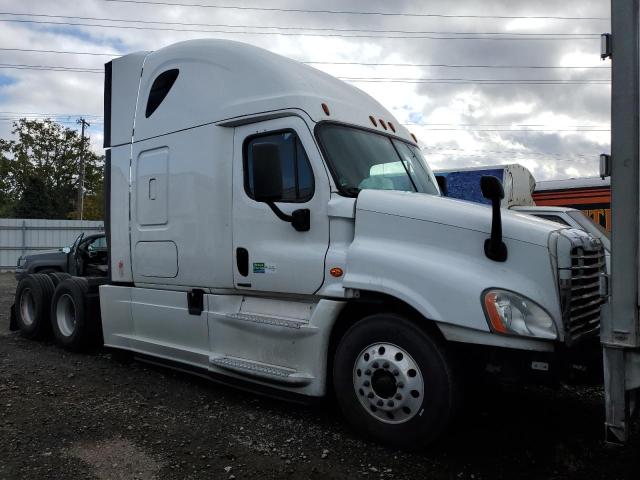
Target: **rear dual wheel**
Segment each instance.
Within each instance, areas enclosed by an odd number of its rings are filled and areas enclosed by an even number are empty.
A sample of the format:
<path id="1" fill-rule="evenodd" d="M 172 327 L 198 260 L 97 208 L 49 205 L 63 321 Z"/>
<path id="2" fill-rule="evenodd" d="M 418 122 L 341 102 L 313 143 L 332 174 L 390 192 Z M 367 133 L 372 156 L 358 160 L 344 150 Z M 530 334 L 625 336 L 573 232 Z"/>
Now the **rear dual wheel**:
<path id="1" fill-rule="evenodd" d="M 80 351 L 94 348 L 100 345 L 102 340 L 101 326 L 99 312 L 99 298 L 98 293 L 91 293 L 89 283 L 86 278 L 70 277 L 61 281 L 56 288 L 51 303 L 51 317 L 53 334 L 58 344 L 70 350 Z"/>
<path id="2" fill-rule="evenodd" d="M 407 318 L 394 314 L 377 314 L 362 319 L 353 325 L 342 338 L 336 350 L 333 377 L 337 399 L 346 418 L 361 433 L 381 443 L 407 449 L 418 449 L 436 440 L 446 429 L 454 417 L 459 399 L 459 390 L 448 353 L 439 340 L 428 334 Z"/>
<path id="3" fill-rule="evenodd" d="M 44 274 L 29 274 L 20 281 L 16 290 L 15 301 L 15 310 L 17 325 L 21 334 L 27 338 L 34 339 L 40 339 L 45 337 L 51 332 L 50 323 L 50 309 L 51 299 L 54 292 L 54 284 L 48 275 Z"/>

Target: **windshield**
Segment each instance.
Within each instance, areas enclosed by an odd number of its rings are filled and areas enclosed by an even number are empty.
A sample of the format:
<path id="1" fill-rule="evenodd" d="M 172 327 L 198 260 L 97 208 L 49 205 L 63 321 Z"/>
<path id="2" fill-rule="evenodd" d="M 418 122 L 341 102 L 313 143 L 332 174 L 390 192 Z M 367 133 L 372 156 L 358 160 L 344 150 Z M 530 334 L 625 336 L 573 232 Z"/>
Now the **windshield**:
<path id="1" fill-rule="evenodd" d="M 594 222 L 591 218 L 580 211 L 569 211 L 568 214 L 572 218 L 583 227 L 585 231 L 586 231 L 595 237 L 601 240 L 605 249 L 610 251 L 610 240 L 609 233 L 600 225 Z"/>
<path id="2" fill-rule="evenodd" d="M 394 190 L 415 192 L 439 195 L 439 191 L 435 177 L 427 165 L 419 149 L 414 145 L 378 133 L 356 128 L 333 124 L 324 124 L 319 127 L 318 132 L 319 139 L 335 177 L 336 182 L 341 191 L 349 195 L 356 195 L 361 189 Z"/>

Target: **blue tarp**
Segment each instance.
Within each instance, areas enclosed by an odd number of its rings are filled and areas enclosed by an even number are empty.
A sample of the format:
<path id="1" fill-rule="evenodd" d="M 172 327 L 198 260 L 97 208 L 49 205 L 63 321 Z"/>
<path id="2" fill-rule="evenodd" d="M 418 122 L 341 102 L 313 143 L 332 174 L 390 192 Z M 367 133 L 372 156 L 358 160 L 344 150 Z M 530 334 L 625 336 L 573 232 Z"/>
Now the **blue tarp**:
<path id="1" fill-rule="evenodd" d="M 480 186 L 480 178 L 483 176 L 494 176 L 503 183 L 504 169 L 487 169 L 485 170 L 453 171 L 449 172 L 438 172 L 437 175 L 445 177 L 447 182 L 447 197 L 476 202 L 477 203 L 490 204 L 491 202 L 483 197 Z"/>

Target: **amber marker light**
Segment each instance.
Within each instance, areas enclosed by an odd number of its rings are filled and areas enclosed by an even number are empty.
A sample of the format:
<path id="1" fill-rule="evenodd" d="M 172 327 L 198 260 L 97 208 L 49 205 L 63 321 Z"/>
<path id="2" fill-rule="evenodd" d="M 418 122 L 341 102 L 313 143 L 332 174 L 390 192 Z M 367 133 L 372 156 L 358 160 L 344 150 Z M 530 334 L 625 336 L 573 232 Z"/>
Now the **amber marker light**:
<path id="1" fill-rule="evenodd" d="M 326 103 L 322 103 L 321 105 L 324 112 L 328 117 L 330 114 L 329 108 Z"/>
<path id="2" fill-rule="evenodd" d="M 396 131 L 394 126 L 391 122 L 387 122 L 388 125 L 391 130 L 395 133 Z"/>
<path id="3" fill-rule="evenodd" d="M 503 322 L 501 317 L 497 310 L 497 300 L 498 292 L 490 292 L 485 296 L 484 301 L 485 307 L 489 320 L 494 331 L 500 333 L 504 334 L 508 333 L 507 328 Z"/>
<path id="4" fill-rule="evenodd" d="M 372 124 L 376 127 L 377 127 L 377 123 L 374 117 L 373 116 L 369 116 L 369 118 Z"/>
<path id="5" fill-rule="evenodd" d="M 379 121 L 381 125 L 384 129 L 385 130 L 387 130 L 387 126 L 383 119 L 379 119 Z"/>
<path id="6" fill-rule="evenodd" d="M 412 137 L 415 143 L 418 143 L 418 141 L 415 135 L 416 134 L 411 133 L 411 137 Z"/>
<path id="7" fill-rule="evenodd" d="M 334 267 L 330 269 L 330 273 L 332 277 L 338 278 L 342 276 L 344 272 L 342 268 L 338 267 Z"/>

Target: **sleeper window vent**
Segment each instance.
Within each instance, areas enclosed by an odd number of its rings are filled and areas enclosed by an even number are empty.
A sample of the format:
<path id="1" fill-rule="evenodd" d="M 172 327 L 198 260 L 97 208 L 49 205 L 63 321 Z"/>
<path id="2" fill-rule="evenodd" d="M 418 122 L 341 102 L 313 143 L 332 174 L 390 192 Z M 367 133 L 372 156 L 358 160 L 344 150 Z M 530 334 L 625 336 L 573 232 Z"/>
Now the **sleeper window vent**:
<path id="1" fill-rule="evenodd" d="M 148 118 L 152 115 L 169 93 L 179 74 L 179 69 L 171 69 L 160 74 L 154 81 L 150 91 L 146 107 L 145 117 Z"/>

